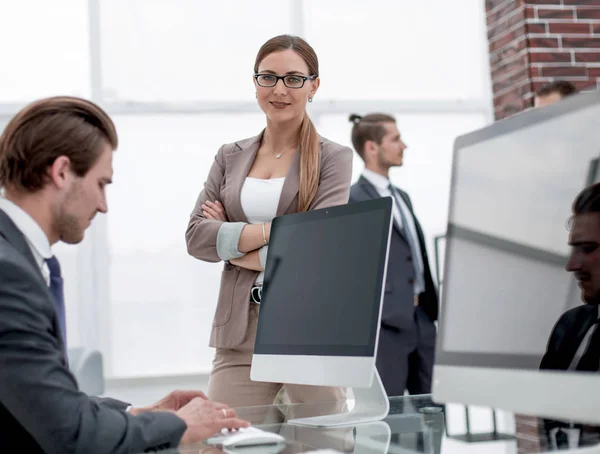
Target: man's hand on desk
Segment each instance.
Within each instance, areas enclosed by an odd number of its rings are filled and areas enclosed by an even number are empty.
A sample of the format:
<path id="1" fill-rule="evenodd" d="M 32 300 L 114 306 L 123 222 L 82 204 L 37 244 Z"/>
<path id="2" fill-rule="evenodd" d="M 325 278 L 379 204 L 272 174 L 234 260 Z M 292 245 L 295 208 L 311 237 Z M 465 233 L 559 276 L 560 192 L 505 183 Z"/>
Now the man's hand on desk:
<path id="1" fill-rule="evenodd" d="M 187 427 L 180 442 L 181 445 L 196 443 L 218 433 L 223 429 L 237 429 L 250 426 L 249 422 L 238 419 L 235 411 L 227 406 L 227 405 L 200 398 L 195 398 L 175 413 L 186 423 Z"/>
<path id="2" fill-rule="evenodd" d="M 129 409 L 129 413 L 133 415 L 137 415 L 144 412 L 159 411 L 165 411 L 176 412 L 196 398 L 208 401 L 207 397 L 202 391 L 182 390 L 177 390 L 172 392 L 156 403 L 146 407 L 134 408 Z"/>

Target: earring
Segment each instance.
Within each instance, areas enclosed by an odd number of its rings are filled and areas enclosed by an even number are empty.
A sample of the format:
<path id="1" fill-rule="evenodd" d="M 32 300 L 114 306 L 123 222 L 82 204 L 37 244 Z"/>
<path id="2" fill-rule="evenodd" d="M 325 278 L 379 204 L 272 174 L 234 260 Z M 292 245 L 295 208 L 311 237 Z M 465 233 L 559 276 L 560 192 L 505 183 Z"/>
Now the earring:
<path id="1" fill-rule="evenodd" d="M 255 93 L 256 100 L 258 97 L 258 96 L 256 92 Z"/>
<path id="2" fill-rule="evenodd" d="M 313 100 L 312 96 L 311 98 L 310 96 L 308 99 L 308 102 L 312 102 Z"/>

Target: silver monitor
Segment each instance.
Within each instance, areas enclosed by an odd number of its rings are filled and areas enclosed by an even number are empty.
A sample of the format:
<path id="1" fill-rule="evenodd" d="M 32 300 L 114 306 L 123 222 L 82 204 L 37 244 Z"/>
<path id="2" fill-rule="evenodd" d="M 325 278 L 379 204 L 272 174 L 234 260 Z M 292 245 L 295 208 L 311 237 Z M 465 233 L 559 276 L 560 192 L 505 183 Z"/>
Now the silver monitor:
<path id="1" fill-rule="evenodd" d="M 569 254 L 567 223 L 574 198 L 588 183 L 597 179 L 597 159 L 600 154 L 600 93 L 593 92 L 576 95 L 548 107 L 528 111 L 458 138 L 455 143 L 439 332 L 434 370 L 433 395 L 436 401 L 489 406 L 519 413 L 600 424 L 600 414 L 596 398 L 600 384 L 600 375 L 540 367 L 557 320 L 568 310 L 583 304 L 572 275 L 565 270 Z"/>
<path id="2" fill-rule="evenodd" d="M 387 401 L 375 367 L 376 355 L 392 219 L 391 215 L 392 199 L 388 197 L 369 201 L 279 217 L 273 221 L 250 379 L 257 381 L 356 388 L 355 397 L 363 388 L 374 389 L 385 406 Z M 321 418 L 318 422 L 323 425 L 351 424 L 351 415 L 341 417 Z M 376 419 L 384 418 L 387 413 L 387 406 Z"/>

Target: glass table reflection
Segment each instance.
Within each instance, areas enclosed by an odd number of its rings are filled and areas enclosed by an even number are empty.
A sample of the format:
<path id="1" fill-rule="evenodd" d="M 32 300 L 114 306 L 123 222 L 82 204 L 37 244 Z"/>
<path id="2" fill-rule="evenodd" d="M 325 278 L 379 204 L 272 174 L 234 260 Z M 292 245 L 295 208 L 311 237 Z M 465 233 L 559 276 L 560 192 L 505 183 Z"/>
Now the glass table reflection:
<path id="1" fill-rule="evenodd" d="M 278 433 L 284 436 L 286 441 L 279 445 L 269 445 L 225 450 L 220 447 L 200 444 L 162 451 L 166 453 L 189 453 L 216 454 L 224 452 L 251 454 L 265 453 L 274 454 L 286 454 L 319 451 L 362 454 L 378 454 L 395 453 L 399 454 L 420 453 L 441 453 L 445 424 L 444 407 L 433 402 L 430 395 L 390 397 L 390 413 L 384 420 L 352 426 L 329 428 L 323 428 L 292 425 L 286 422 L 291 419 L 332 414 L 341 411 L 336 403 L 315 403 L 260 406 L 236 408 L 239 417 L 249 421 L 255 426 L 261 429 Z"/>

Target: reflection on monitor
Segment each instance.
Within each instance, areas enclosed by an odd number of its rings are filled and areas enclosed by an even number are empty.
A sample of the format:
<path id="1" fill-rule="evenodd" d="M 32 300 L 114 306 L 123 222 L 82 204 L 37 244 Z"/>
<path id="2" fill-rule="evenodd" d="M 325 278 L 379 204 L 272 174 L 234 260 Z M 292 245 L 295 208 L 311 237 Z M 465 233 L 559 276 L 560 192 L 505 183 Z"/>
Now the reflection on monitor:
<path id="1" fill-rule="evenodd" d="M 437 348 L 433 390 L 436 401 L 490 406 L 520 413 L 600 423 L 600 414 L 594 398 L 600 382 L 600 375 L 565 370 L 539 371 L 552 333 L 560 317 L 568 310 L 582 305 L 580 293 L 572 275 L 565 270 L 569 254 L 567 222 L 575 196 L 590 182 L 597 179 L 597 160 L 600 155 L 600 94 L 594 92 L 581 94 L 544 108 L 529 111 L 458 138 L 455 145 L 450 206 L 445 256 L 441 322 Z"/>

